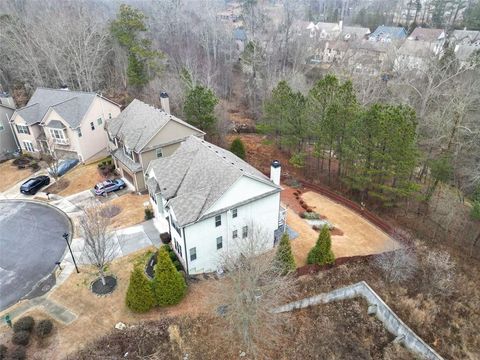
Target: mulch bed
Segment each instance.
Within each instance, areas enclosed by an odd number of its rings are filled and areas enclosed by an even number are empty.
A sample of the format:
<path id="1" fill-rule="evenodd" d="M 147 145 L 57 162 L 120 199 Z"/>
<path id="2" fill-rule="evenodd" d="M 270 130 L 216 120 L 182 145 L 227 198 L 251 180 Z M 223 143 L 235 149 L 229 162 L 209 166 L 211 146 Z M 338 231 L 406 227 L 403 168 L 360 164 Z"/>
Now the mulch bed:
<path id="1" fill-rule="evenodd" d="M 70 183 L 69 180 L 63 179 L 59 179 L 59 180 L 48 187 L 44 190 L 45 192 L 50 193 L 56 194 L 65 189 L 69 186 Z"/>
<path id="2" fill-rule="evenodd" d="M 106 284 L 104 286 L 101 279 L 102 278 L 98 278 L 92 282 L 91 287 L 92 292 L 98 295 L 106 295 L 112 293 L 115 289 L 117 285 L 117 280 L 114 276 L 108 275 L 109 276 L 105 276 L 105 280 Z"/>

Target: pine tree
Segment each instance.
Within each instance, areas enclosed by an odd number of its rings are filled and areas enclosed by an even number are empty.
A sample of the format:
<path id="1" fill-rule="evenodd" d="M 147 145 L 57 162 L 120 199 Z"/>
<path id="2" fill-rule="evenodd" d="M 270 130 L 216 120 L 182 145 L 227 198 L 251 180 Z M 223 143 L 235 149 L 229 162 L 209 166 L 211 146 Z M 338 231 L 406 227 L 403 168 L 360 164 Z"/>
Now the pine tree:
<path id="1" fill-rule="evenodd" d="M 315 245 L 311 250 L 308 255 L 307 262 L 310 264 L 319 264 L 317 265 L 332 264 L 335 260 L 334 254 L 331 249 L 331 238 L 329 230 L 326 224 L 322 229 Z"/>
<path id="2" fill-rule="evenodd" d="M 142 269 L 140 267 L 136 266 L 132 272 L 131 275 L 126 297 L 126 304 L 129 309 L 135 312 L 146 312 L 155 306 L 155 298 L 153 292 L 151 283 L 143 273 Z"/>
<path id="3" fill-rule="evenodd" d="M 184 111 L 186 119 L 189 123 L 206 132 L 214 131 L 217 118 L 216 120 L 214 112 L 215 107 L 219 101 L 212 90 L 206 87 L 196 85 L 187 92 L 187 93 L 184 105 Z"/>
<path id="4" fill-rule="evenodd" d="M 296 269 L 295 259 L 294 258 L 291 247 L 290 240 L 288 233 L 284 233 L 281 238 L 276 252 L 276 260 L 277 266 L 281 269 L 283 274 L 286 274 Z"/>
<path id="5" fill-rule="evenodd" d="M 184 278 L 176 269 L 164 245 L 158 250 L 157 263 L 155 267 L 155 272 L 153 288 L 157 304 L 160 306 L 164 306 L 173 305 L 179 303 L 185 294 L 186 290 L 186 284 Z"/>
<path id="6" fill-rule="evenodd" d="M 232 143 L 230 149 L 231 152 L 240 158 L 244 160 L 246 155 L 245 153 L 245 149 L 244 144 L 240 138 L 235 138 Z"/>

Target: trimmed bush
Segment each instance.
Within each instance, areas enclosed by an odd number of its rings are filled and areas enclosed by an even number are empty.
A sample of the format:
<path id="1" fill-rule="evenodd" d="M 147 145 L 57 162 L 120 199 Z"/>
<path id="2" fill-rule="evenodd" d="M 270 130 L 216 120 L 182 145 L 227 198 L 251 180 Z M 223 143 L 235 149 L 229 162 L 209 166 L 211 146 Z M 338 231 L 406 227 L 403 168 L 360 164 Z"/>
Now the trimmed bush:
<path id="1" fill-rule="evenodd" d="M 245 159 L 245 154 L 246 156 L 244 144 L 240 138 L 235 138 L 232 143 L 230 149 L 231 152 L 237 156 L 242 159 Z"/>
<path id="2" fill-rule="evenodd" d="M 34 319 L 30 316 L 25 316 L 16 321 L 13 326 L 13 330 L 14 332 L 25 331 L 30 332 L 33 330 L 35 323 Z"/>
<path id="3" fill-rule="evenodd" d="M 143 313 L 148 311 L 155 306 L 155 299 L 153 291 L 151 282 L 147 279 L 139 265 L 132 271 L 126 297 L 126 304 L 129 309 L 135 312 Z"/>
<path id="4" fill-rule="evenodd" d="M 153 282 L 153 288 L 156 301 L 158 306 L 166 306 L 179 303 L 184 296 L 186 291 L 186 284 L 184 279 L 180 273 L 177 270 L 169 255 L 168 250 L 163 246 L 158 250 L 157 263 L 155 267 L 155 276 Z"/>
<path id="5" fill-rule="evenodd" d="M 53 328 L 53 322 L 49 319 L 44 319 L 40 321 L 36 324 L 35 330 L 35 334 L 40 338 L 45 338 L 51 335 Z"/>
<path id="6" fill-rule="evenodd" d="M 301 217 L 306 219 L 313 220 L 320 219 L 320 218 L 319 214 L 312 211 L 306 211 L 301 214 Z"/>
<path id="7" fill-rule="evenodd" d="M 167 232 L 163 233 L 161 233 L 160 236 L 160 240 L 165 244 L 169 244 L 171 241 L 171 235 Z"/>
<path id="8" fill-rule="evenodd" d="M 11 360 L 22 360 L 26 359 L 26 349 L 23 347 L 20 346 L 15 348 L 11 351 L 8 359 Z"/>
<path id="9" fill-rule="evenodd" d="M 335 260 L 334 254 L 331 249 L 331 238 L 329 230 L 326 224 L 322 229 L 315 245 L 310 251 L 308 255 L 307 260 L 308 264 L 319 264 L 317 265 L 332 264 Z"/>
<path id="10" fill-rule="evenodd" d="M 154 213 L 152 209 L 148 207 L 144 209 L 145 214 L 144 218 L 146 219 L 144 220 L 149 220 L 153 218 L 154 217 Z"/>
<path id="11" fill-rule="evenodd" d="M 12 343 L 16 344 L 17 345 L 25 346 L 28 345 L 30 338 L 30 332 L 24 330 L 20 330 L 22 331 L 15 332 L 12 337 Z"/>
<path id="12" fill-rule="evenodd" d="M 8 348 L 4 344 L 0 344 L 0 360 L 3 360 L 7 358 Z"/>
<path id="13" fill-rule="evenodd" d="M 283 273 L 281 274 L 286 274 L 295 270 L 296 268 L 295 260 L 292 251 L 291 247 L 290 240 L 288 233 L 284 233 L 281 238 L 279 244 L 277 248 L 275 259 L 277 265 Z"/>

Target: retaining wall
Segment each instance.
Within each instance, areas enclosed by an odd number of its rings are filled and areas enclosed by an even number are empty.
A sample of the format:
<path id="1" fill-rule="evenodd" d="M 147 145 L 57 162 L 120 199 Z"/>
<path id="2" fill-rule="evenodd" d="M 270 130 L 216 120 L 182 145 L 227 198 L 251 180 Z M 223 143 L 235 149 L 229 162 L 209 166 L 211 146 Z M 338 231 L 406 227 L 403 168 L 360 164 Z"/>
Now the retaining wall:
<path id="1" fill-rule="evenodd" d="M 332 291 L 328 293 L 324 293 L 287 304 L 274 309 L 272 313 L 281 313 L 303 308 L 332 301 L 362 297 L 366 299 L 369 305 L 368 313 L 374 315 L 382 322 L 387 330 L 396 336 L 396 341 L 401 343 L 408 349 L 426 359 L 431 360 L 443 360 L 443 358 L 437 353 L 407 326 L 369 286 L 365 281 L 364 281 Z"/>

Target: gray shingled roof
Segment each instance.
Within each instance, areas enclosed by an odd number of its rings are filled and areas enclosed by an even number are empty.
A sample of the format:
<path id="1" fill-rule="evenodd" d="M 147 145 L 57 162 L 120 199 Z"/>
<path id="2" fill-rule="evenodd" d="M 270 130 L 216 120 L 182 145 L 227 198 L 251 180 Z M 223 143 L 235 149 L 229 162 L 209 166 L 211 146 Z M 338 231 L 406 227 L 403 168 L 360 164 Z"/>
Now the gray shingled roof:
<path id="1" fill-rule="evenodd" d="M 139 152 L 143 149 L 157 132 L 171 120 L 178 122 L 195 130 L 202 134 L 203 132 L 180 119 L 163 111 L 136 99 L 134 99 L 121 113 L 119 116 L 107 122 L 107 128 L 112 137 L 116 137 L 122 141 L 129 149 Z"/>
<path id="2" fill-rule="evenodd" d="M 398 53 L 404 55 L 423 58 L 427 58 L 432 56 L 433 52 L 433 47 L 431 43 L 425 41 L 409 40 L 407 39 L 398 50 Z"/>
<path id="3" fill-rule="evenodd" d="M 250 177 L 272 186 L 272 191 L 280 191 L 280 187 L 272 183 L 269 178 L 253 167 L 230 152 L 198 138 L 190 135 L 171 156 L 150 161 L 149 169 L 153 169 L 154 176 L 158 184 L 162 197 L 168 201 L 167 206 L 173 207 L 179 225 L 183 226 L 199 220 L 208 215 L 206 211 L 242 176 Z"/>
<path id="4" fill-rule="evenodd" d="M 65 126 L 61 121 L 57 120 L 52 120 L 46 125 L 48 128 L 63 129 L 65 128 Z"/>
<path id="5" fill-rule="evenodd" d="M 17 112 L 25 121 L 27 125 L 32 125 L 40 122 L 50 107 L 54 108 L 68 123 L 71 128 L 77 128 L 91 104 L 97 95 L 95 92 L 82 92 L 66 90 L 42 88 L 37 88 L 25 107 L 18 109 Z"/>
<path id="6" fill-rule="evenodd" d="M 444 30 L 440 29 L 434 29 L 428 28 L 416 27 L 413 32 L 412 32 L 408 38 L 409 39 L 413 40 L 429 42 L 433 42 L 437 41 L 444 32 Z"/>

